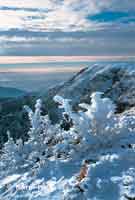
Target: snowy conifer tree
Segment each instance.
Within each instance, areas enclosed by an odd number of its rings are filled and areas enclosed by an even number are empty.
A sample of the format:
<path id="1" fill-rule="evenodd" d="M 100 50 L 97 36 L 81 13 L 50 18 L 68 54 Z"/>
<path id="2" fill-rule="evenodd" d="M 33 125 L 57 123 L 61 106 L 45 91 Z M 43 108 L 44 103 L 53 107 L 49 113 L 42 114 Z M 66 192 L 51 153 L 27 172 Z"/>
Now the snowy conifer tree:
<path id="1" fill-rule="evenodd" d="M 10 134 L 9 130 L 7 133 L 8 137 L 8 141 L 6 142 L 2 151 L 3 151 L 2 158 L 0 158 L 4 161 L 2 163 L 1 161 L 0 168 L 2 173 L 4 170 L 4 176 L 9 173 L 12 173 L 16 171 L 20 168 L 23 163 L 24 165 L 24 160 L 25 158 L 23 156 L 23 143 L 21 139 L 18 140 L 16 144 L 13 139 L 10 135 Z"/>
<path id="2" fill-rule="evenodd" d="M 85 116 L 86 119 L 89 120 L 91 130 L 91 134 L 92 134 L 98 137 L 102 140 L 106 140 L 109 136 L 110 138 L 112 133 L 113 135 L 115 131 L 115 125 L 117 122 L 116 118 L 114 114 L 115 110 L 115 106 L 110 99 L 106 98 L 101 98 L 102 93 L 98 92 L 96 92 L 91 95 L 91 105 L 89 105 L 85 103 L 79 104 L 79 106 L 86 109 Z M 103 135 L 106 135 L 104 138 Z"/>

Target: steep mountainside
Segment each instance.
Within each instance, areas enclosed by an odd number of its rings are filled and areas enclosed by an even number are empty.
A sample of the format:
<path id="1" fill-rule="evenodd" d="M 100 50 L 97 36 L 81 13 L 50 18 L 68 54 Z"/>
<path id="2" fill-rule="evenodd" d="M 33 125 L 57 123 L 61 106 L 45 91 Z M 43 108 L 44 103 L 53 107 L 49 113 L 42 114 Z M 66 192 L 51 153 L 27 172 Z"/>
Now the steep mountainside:
<path id="1" fill-rule="evenodd" d="M 6 141 L 6 131 L 10 129 L 12 137 L 16 138 L 20 137 L 25 138 L 28 130 L 29 124 L 27 117 L 23 109 L 23 105 L 30 105 L 32 108 L 37 98 L 41 98 L 43 102 L 43 113 L 48 111 L 50 118 L 51 116 L 52 121 L 56 122 L 61 115 L 60 111 L 57 107 L 53 100 L 54 95 L 58 94 L 66 98 L 70 98 L 74 106 L 74 109 L 79 109 L 76 105 L 80 102 L 90 102 L 90 96 L 92 92 L 96 91 L 100 91 L 104 92 L 104 95 L 110 97 L 116 104 L 117 108 L 117 112 L 121 113 L 122 112 L 131 108 L 135 106 L 135 63 L 111 63 L 110 64 L 106 63 L 98 64 L 90 66 L 82 70 L 68 81 L 63 84 L 59 86 L 59 85 L 45 93 L 24 96 L 17 99 L 4 100 L 4 99 L 0 101 L 0 144 L 4 142 L 1 141 Z"/>
<path id="2" fill-rule="evenodd" d="M 71 98 L 74 104 L 80 102 L 85 102 L 89 101 L 89 97 L 92 92 L 96 91 L 100 91 L 104 92 L 105 96 L 107 96 L 111 98 L 117 105 L 120 112 L 125 110 L 126 109 L 135 105 L 135 63 L 119 63 L 115 64 L 99 64 L 91 66 L 88 68 L 84 69 L 81 71 L 67 82 L 60 88 L 57 89 L 58 94 L 66 98 Z"/>

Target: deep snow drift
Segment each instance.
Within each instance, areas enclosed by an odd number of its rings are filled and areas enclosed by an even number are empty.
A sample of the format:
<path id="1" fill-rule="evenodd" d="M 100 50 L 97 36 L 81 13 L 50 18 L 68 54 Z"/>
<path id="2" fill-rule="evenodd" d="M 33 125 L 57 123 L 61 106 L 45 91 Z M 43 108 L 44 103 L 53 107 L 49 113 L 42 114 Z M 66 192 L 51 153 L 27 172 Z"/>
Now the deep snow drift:
<path id="1" fill-rule="evenodd" d="M 121 114 L 115 114 L 116 107 L 111 99 L 103 97 L 104 94 L 97 92 L 93 92 L 91 96 L 91 104 L 82 103 L 78 105 L 79 109 L 78 112 L 74 112 L 71 105 L 72 103 L 70 99 L 65 99 L 57 94 L 54 98 L 54 100 L 63 113 L 63 118 L 60 124 L 52 124 L 48 116 L 49 115 L 42 116 L 42 102 L 40 99 L 36 102 L 34 111 L 26 105 L 25 110 L 27 111 L 31 125 L 31 127 L 28 133 L 29 137 L 29 140 L 25 142 L 18 140 L 15 144 L 8 131 L 8 141 L 4 146 L 1 153 L 0 166 L 0 199 L 5 200 L 32 200 L 118 200 L 124 200 L 128 199 L 133 200 L 135 199 L 135 113 L 134 108 Z"/>

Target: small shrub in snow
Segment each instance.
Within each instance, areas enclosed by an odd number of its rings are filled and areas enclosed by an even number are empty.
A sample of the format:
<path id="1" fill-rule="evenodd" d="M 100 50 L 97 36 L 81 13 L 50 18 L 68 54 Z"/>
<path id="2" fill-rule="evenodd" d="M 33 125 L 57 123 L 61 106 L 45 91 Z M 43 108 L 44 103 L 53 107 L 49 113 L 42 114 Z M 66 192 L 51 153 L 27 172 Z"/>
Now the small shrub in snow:
<path id="1" fill-rule="evenodd" d="M 114 117 L 115 107 L 111 100 L 107 98 L 101 98 L 102 93 L 98 92 L 91 94 L 91 105 L 89 105 L 85 103 L 79 104 L 79 106 L 86 109 L 87 111 L 85 113 L 87 120 L 89 120 L 90 126 L 92 133 L 92 134 L 97 135 L 104 135 L 106 131 L 106 128 L 110 128 L 113 125 L 114 121 Z"/>
<path id="2" fill-rule="evenodd" d="M 31 124 L 31 127 L 29 133 L 28 131 L 29 139 L 27 143 L 26 143 L 30 148 L 29 147 L 30 153 L 30 158 L 33 159 L 35 158 L 35 160 L 40 159 L 40 155 L 42 158 L 43 154 L 45 156 L 49 156 L 49 153 L 51 156 L 51 148 L 49 148 L 53 143 L 55 144 L 56 137 L 55 139 L 56 132 L 60 131 L 59 130 L 59 126 L 57 125 L 52 125 L 48 115 L 44 116 L 41 115 L 41 110 L 42 104 L 41 100 L 37 100 L 36 104 L 35 105 L 35 112 L 34 112 L 27 106 L 25 106 L 25 108 L 28 113 Z"/>
<path id="3" fill-rule="evenodd" d="M 5 144 L 3 149 L 3 153 L 1 158 L 2 162 L 0 162 L 0 169 L 2 177 L 4 175 L 5 177 L 8 173 L 12 173 L 18 170 L 22 165 L 24 161 L 23 154 L 23 144 L 21 139 L 17 141 L 17 142 L 16 144 L 12 138 L 11 138 L 9 130 L 7 133 L 8 137 L 8 141 Z M 3 175 L 2 173 L 3 171 Z"/>

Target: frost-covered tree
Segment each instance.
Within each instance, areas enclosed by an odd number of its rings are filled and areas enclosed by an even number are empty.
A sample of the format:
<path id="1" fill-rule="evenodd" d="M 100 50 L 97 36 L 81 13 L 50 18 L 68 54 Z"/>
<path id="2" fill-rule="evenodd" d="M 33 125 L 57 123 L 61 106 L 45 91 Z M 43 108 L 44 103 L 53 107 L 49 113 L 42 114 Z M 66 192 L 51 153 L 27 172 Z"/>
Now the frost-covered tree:
<path id="1" fill-rule="evenodd" d="M 85 103 L 79 104 L 80 107 L 86 110 L 86 112 L 80 111 L 76 112 L 76 113 L 72 111 L 72 108 L 70 104 L 70 100 L 61 98 L 63 97 L 58 96 L 54 97 L 54 99 L 60 106 L 60 108 L 64 108 L 64 113 L 66 113 L 72 121 L 73 125 L 70 129 L 69 132 L 73 131 L 72 132 L 73 137 L 72 140 L 73 142 L 73 138 L 76 138 L 76 141 L 83 144 L 86 147 L 91 144 L 96 142 L 96 137 L 100 142 L 105 143 L 103 142 L 108 142 L 108 139 L 112 139 L 111 138 L 117 130 L 117 119 L 114 113 L 115 113 L 115 106 L 109 98 L 103 98 L 101 97 L 102 93 L 98 92 L 96 92 L 91 95 L 91 105 Z"/>
<path id="2" fill-rule="evenodd" d="M 41 100 L 37 100 L 35 106 L 35 111 L 33 111 L 27 106 L 25 106 L 25 108 L 28 113 L 30 122 L 31 122 L 31 127 L 29 133 L 28 131 L 29 139 L 25 144 L 26 145 L 28 150 L 29 150 L 29 159 L 33 162 L 38 162 L 42 160 L 42 159 L 47 157 L 52 156 L 54 150 L 54 146 L 61 141 L 61 135 L 60 126 L 56 124 L 54 126 L 51 122 L 48 115 L 43 116 L 41 113 L 41 110 L 42 104 Z"/>
<path id="3" fill-rule="evenodd" d="M 113 135 L 114 135 L 117 130 L 116 123 L 117 125 L 117 119 L 114 113 L 115 113 L 115 106 L 109 98 L 103 98 L 101 97 L 102 93 L 100 92 L 96 92 L 91 95 L 91 105 L 89 105 L 85 103 L 79 104 L 79 106 L 87 110 L 85 113 L 85 118 L 90 124 L 90 130 L 91 134 L 97 136 L 103 143 Z M 103 137 L 104 136 L 106 137 Z"/>
<path id="4" fill-rule="evenodd" d="M 42 103 L 40 99 L 39 98 L 36 102 L 35 107 L 35 112 L 33 112 L 31 108 L 28 107 L 30 106 L 24 106 L 24 108 L 28 113 L 29 119 L 31 124 L 31 128 L 29 134 L 32 140 L 35 140 L 38 135 L 37 133 L 41 131 L 42 126 L 41 125 L 42 123 L 41 110 Z"/>
<path id="5" fill-rule="evenodd" d="M 12 173 L 16 171 L 24 164 L 24 161 L 25 157 L 24 159 L 23 144 L 22 139 L 19 139 L 15 144 L 15 142 L 11 136 L 10 137 L 10 132 L 8 131 L 7 133 L 8 137 L 8 141 L 4 144 L 4 148 L 2 150 L 3 153 L 1 157 L 2 162 L 0 162 L 0 166 L 1 173 L 2 175 L 2 171 L 4 176 L 8 174 L 8 173 Z"/>
<path id="6" fill-rule="evenodd" d="M 101 134 L 104 133 L 105 129 L 108 124 L 108 122 L 111 123 L 111 121 L 114 115 L 115 110 L 115 106 L 109 98 L 101 98 L 102 93 L 98 92 L 96 92 L 91 95 L 91 105 L 89 105 L 85 103 L 79 104 L 79 106 L 87 110 L 85 113 L 91 124 L 92 129 L 93 133 L 97 134 Z"/>
<path id="7" fill-rule="evenodd" d="M 61 141 L 61 142 L 57 144 L 54 148 L 55 148 L 55 152 L 60 153 L 69 154 L 73 153 L 77 146 L 78 145 L 75 145 L 80 143 L 81 136 L 80 132 L 81 126 L 82 122 L 81 124 L 80 118 L 81 116 L 77 113 L 75 113 L 72 109 L 72 107 L 70 103 L 72 101 L 69 99 L 65 99 L 62 97 L 57 95 L 54 97 L 54 101 L 57 103 L 58 103 L 60 109 L 63 109 L 63 116 L 65 124 L 65 127 L 67 127 L 67 129 L 61 131 L 61 136 L 59 141 Z"/>
<path id="8" fill-rule="evenodd" d="M 24 106 L 24 108 L 28 113 L 29 118 L 31 125 L 30 131 L 28 132 L 29 138 L 25 145 L 27 146 L 28 153 L 29 157 L 30 160 L 36 162 L 34 161 L 39 161 L 41 155 L 42 155 L 46 148 L 45 139 L 45 135 L 47 138 L 47 132 L 51 125 L 51 123 L 48 117 L 49 116 L 42 116 L 41 113 L 42 102 L 39 98 L 36 102 L 35 107 L 35 111 L 31 111 L 33 110 L 27 106 Z"/>
<path id="9" fill-rule="evenodd" d="M 62 109 L 63 109 L 63 117 L 65 122 L 65 126 L 68 127 L 63 133 L 63 135 L 68 135 L 68 137 L 70 137 L 72 141 L 72 143 L 79 143 L 80 139 L 84 137 L 84 135 L 88 133 L 90 124 L 88 117 L 86 116 L 84 112 L 80 111 L 78 112 L 74 112 L 72 108 L 71 101 L 70 99 L 65 99 L 62 97 L 57 95 L 57 96 L 54 97 L 54 101 L 59 104 L 59 108 Z M 66 140 L 67 142 L 67 137 Z"/>

